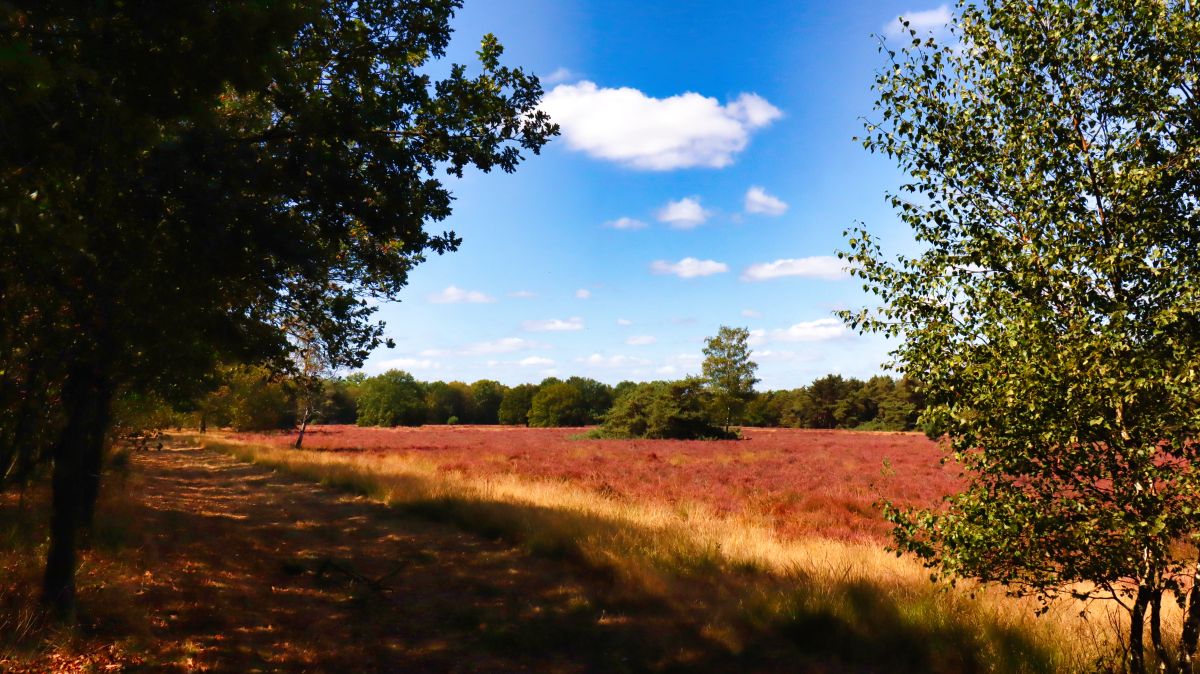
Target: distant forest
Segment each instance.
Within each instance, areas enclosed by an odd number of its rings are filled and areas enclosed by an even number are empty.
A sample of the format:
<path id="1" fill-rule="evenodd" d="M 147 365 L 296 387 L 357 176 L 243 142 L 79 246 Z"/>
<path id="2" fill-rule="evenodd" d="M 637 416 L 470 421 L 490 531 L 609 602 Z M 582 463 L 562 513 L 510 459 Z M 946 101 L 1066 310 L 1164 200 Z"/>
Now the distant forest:
<path id="1" fill-rule="evenodd" d="M 413 426 L 427 424 L 498 424 L 543 427 L 583 426 L 601 423 L 616 401 L 639 385 L 628 380 L 613 386 L 586 377 L 548 378 L 538 383 L 509 386 L 487 379 L 472 383 L 416 380 L 410 373 L 392 370 L 372 377 L 361 373 L 325 380 L 312 407 L 311 422 L 321 424 L 357 424 L 361 426 Z M 915 430 L 923 402 L 910 379 L 878 376 L 863 380 L 830 374 L 797 389 L 754 392 L 747 401 L 737 423 L 744 426 L 876 430 Z M 288 380 L 272 377 L 266 369 L 240 367 L 227 370 L 219 387 L 185 413 L 187 423 L 247 430 L 285 429 L 298 425 L 304 415 L 303 393 Z M 171 423 L 185 423 L 176 413 Z"/>

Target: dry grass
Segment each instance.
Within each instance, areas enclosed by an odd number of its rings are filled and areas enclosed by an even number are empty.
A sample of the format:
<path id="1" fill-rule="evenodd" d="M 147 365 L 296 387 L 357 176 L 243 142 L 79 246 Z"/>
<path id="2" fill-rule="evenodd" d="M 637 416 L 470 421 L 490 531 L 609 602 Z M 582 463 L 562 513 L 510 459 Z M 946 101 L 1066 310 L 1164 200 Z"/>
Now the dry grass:
<path id="1" fill-rule="evenodd" d="M 456 524 L 471 531 L 516 542 L 541 555 L 563 558 L 612 576 L 616 590 L 671 603 L 691 619 L 703 614 L 706 636 L 723 642 L 731 652 L 844 665 L 917 672 L 1073 672 L 1105 669 L 1117 651 L 1114 615 L 1108 605 L 1061 605 L 1042 618 L 1033 617 L 1033 605 L 988 591 L 938 588 L 929 583 L 927 572 L 911 560 L 895 558 L 874 543 L 818 539 L 781 539 L 769 522 L 716 512 L 701 503 L 666 504 L 610 497 L 556 480 L 540 480 L 508 474 L 475 477 L 439 469 L 436 464 L 409 456 L 289 450 L 228 440 L 208 443 L 240 458 L 383 501 L 403 511 Z"/>

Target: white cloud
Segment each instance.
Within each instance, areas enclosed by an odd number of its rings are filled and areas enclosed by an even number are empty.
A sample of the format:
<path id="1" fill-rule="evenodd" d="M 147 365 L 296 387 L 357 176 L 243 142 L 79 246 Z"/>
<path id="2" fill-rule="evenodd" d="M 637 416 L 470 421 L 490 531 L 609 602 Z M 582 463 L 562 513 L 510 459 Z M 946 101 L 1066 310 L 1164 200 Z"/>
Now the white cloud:
<path id="1" fill-rule="evenodd" d="M 762 316 L 762 313 L 756 310 L 750 309 L 743 309 L 741 312 L 741 316 L 749 318 L 758 318 Z"/>
<path id="2" fill-rule="evenodd" d="M 532 291 L 524 290 L 520 290 L 512 292 L 508 294 L 511 297 L 516 298 L 527 299 L 534 298 L 538 295 Z"/>
<path id="3" fill-rule="evenodd" d="M 691 257 L 687 257 L 675 263 L 671 263 L 661 260 L 655 261 L 650 265 L 653 273 L 663 275 L 673 275 L 686 279 L 707 276 L 727 272 L 729 268 L 727 264 L 711 260 L 701 260 Z"/>
<path id="4" fill-rule="evenodd" d="M 760 214 L 772 216 L 778 216 L 784 214 L 788 208 L 788 204 L 776 197 L 767 193 L 762 187 L 752 186 L 746 193 L 744 199 L 744 208 L 747 213 Z"/>
<path id="5" fill-rule="evenodd" d="M 631 320 L 623 318 L 616 319 L 616 324 L 620 326 L 630 326 L 634 323 Z"/>
<path id="6" fill-rule="evenodd" d="M 539 77 L 540 82 L 544 85 L 551 85 L 579 78 L 576 73 L 565 67 L 559 67 L 547 75 Z"/>
<path id="7" fill-rule="evenodd" d="M 423 357 L 443 357 L 451 354 L 450 350 L 442 349 L 426 349 L 419 352 L 419 355 Z"/>
<path id="8" fill-rule="evenodd" d="M 529 356 L 516 362 L 517 364 L 523 367 L 541 367 L 554 365 L 555 361 L 548 358 L 537 356 Z"/>
<path id="9" fill-rule="evenodd" d="M 575 291 L 574 296 L 578 299 L 589 299 L 592 295 L 591 291 L 586 289 L 581 288 Z"/>
<path id="10" fill-rule="evenodd" d="M 657 219 L 675 229 L 690 229 L 704 223 L 711 214 L 700 205 L 698 197 L 686 197 L 677 201 L 670 201 L 657 212 Z"/>
<path id="11" fill-rule="evenodd" d="M 534 320 L 524 321 L 522 324 L 523 329 L 527 331 L 539 332 L 546 331 L 577 331 L 582 330 L 584 326 L 583 319 L 579 317 L 572 317 L 565 320 L 559 319 Z"/>
<path id="12" fill-rule="evenodd" d="M 631 230 L 646 228 L 648 224 L 640 220 L 628 217 L 620 217 L 618 219 L 604 223 L 606 227 L 623 230 Z"/>
<path id="13" fill-rule="evenodd" d="M 650 335 L 638 335 L 636 336 L 632 336 L 626 339 L 625 343 L 629 345 L 636 346 L 651 345 L 657 343 L 657 338 Z"/>
<path id="14" fill-rule="evenodd" d="M 651 361 L 641 358 L 622 355 L 606 356 L 598 353 L 594 353 L 583 359 L 577 359 L 577 361 L 595 367 L 615 368 L 631 366 L 640 366 L 649 365 Z"/>
<path id="15" fill-rule="evenodd" d="M 463 348 L 459 353 L 463 355 L 483 355 L 505 353 L 538 348 L 545 346 L 536 342 L 516 337 L 508 337 L 496 340 L 476 343 Z"/>
<path id="16" fill-rule="evenodd" d="M 698 353 L 678 353 L 672 358 L 677 362 L 684 365 L 700 365 L 704 358 Z"/>
<path id="17" fill-rule="evenodd" d="M 949 4 L 942 4 L 936 8 L 919 11 L 908 11 L 895 18 L 882 28 L 884 35 L 888 37 L 898 37 L 908 35 L 907 29 L 914 30 L 919 34 L 926 33 L 940 33 L 953 16 Z M 908 29 L 903 26 L 902 19 L 910 24 Z"/>
<path id="18" fill-rule="evenodd" d="M 677 372 L 677 368 L 672 365 L 665 365 L 656 369 L 656 374 L 667 375 L 673 375 Z"/>
<path id="19" fill-rule="evenodd" d="M 753 264 L 742 272 L 741 280 L 750 282 L 763 281 L 785 277 L 814 278 L 828 280 L 839 280 L 849 277 L 846 269 L 847 263 L 834 256 L 813 256 L 797 259 L 780 259 L 773 262 Z"/>
<path id="20" fill-rule="evenodd" d="M 717 99 L 690 92 L 661 99 L 648 96 L 635 88 L 604 88 L 586 80 L 572 84 L 560 84 L 544 96 L 541 106 L 561 128 L 568 147 L 597 158 L 644 170 L 667 170 L 691 167 L 721 168 L 732 163 L 735 156 L 747 146 L 751 133 L 782 116 L 782 112 L 763 98 L 753 93 L 743 93 L 723 106 Z"/>
<path id="21" fill-rule="evenodd" d="M 422 359 L 402 357 L 382 361 L 375 366 L 381 371 L 386 371 L 391 369 L 412 370 L 437 370 L 442 368 L 442 364 L 437 361 L 429 359 Z"/>
<path id="22" fill-rule="evenodd" d="M 766 333 L 766 337 L 771 341 L 786 342 L 806 342 L 823 341 L 842 337 L 848 335 L 848 328 L 837 318 L 823 318 L 818 320 L 796 323 L 786 328 L 772 330 Z"/>
<path id="23" fill-rule="evenodd" d="M 457 286 L 451 285 L 440 291 L 427 296 L 428 301 L 437 304 L 478 303 L 492 303 L 497 300 L 493 297 L 478 291 L 470 291 L 459 288 Z"/>

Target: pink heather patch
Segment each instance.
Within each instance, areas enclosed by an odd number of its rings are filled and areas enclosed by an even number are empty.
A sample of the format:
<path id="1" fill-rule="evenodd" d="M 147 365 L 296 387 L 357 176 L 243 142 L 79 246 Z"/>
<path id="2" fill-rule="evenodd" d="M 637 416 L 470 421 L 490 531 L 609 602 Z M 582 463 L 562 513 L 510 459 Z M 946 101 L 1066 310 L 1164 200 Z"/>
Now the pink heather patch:
<path id="1" fill-rule="evenodd" d="M 668 503 L 700 502 L 722 513 L 764 517 L 785 537 L 820 536 L 854 540 L 886 540 L 889 528 L 874 503 L 883 496 L 902 504 L 933 506 L 961 485 L 956 467 L 940 465 L 941 451 L 935 443 L 918 434 L 799 429 L 744 429 L 742 441 L 575 440 L 584 429 L 537 429 L 496 426 L 429 426 L 414 428 L 362 428 L 354 426 L 317 426 L 309 429 L 304 442 L 307 450 L 402 454 L 435 463 L 440 469 L 475 476 L 505 474 L 570 482 L 608 497 Z M 242 433 L 235 436 L 245 441 L 284 446 L 294 441 L 295 433 Z M 892 468 L 884 475 L 884 459 Z"/>

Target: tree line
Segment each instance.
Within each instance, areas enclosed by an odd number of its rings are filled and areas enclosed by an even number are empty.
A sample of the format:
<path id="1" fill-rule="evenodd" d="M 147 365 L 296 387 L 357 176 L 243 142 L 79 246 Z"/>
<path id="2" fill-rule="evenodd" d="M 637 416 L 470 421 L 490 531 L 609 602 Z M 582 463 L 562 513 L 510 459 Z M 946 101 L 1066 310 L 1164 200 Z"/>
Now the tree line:
<path id="1" fill-rule="evenodd" d="M 537 427 L 572 427 L 602 424 L 622 399 L 643 387 L 668 386 L 678 382 L 652 382 L 645 384 L 625 380 L 613 386 L 587 377 L 546 378 L 539 382 L 508 386 L 488 378 L 472 382 L 420 381 L 408 372 L 392 370 L 371 377 L 361 373 L 323 380 L 310 421 L 320 424 L 357 424 L 361 426 L 405 426 L 459 424 L 497 424 Z M 878 375 L 865 380 L 830 373 L 805 386 L 787 390 L 752 391 L 732 420 L 738 426 L 909 431 L 914 430 L 923 404 L 911 379 Z M 303 390 L 286 378 L 275 377 L 265 368 L 240 367 L 226 369 L 222 383 L 197 404 L 175 413 L 156 411 L 159 425 L 230 427 L 238 431 L 291 429 L 300 424 L 307 404 Z M 707 401 L 702 405 L 704 418 L 724 422 L 724 411 L 712 409 L 716 402 Z"/>

